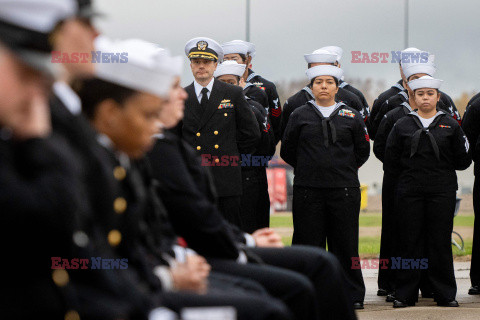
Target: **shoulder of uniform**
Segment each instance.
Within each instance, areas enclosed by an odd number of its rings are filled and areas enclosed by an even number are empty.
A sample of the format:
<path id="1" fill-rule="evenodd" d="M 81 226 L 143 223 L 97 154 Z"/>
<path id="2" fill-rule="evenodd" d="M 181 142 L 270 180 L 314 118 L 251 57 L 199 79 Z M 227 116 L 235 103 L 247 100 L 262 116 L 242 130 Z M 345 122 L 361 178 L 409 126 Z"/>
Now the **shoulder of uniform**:
<path id="1" fill-rule="evenodd" d="M 304 104 L 295 109 L 291 114 L 291 116 L 295 116 L 294 115 L 298 117 L 298 116 L 306 111 L 310 110 L 311 109 L 309 105 L 308 104 Z"/>
<path id="2" fill-rule="evenodd" d="M 350 100 L 358 100 L 359 103 L 361 103 L 360 99 L 357 95 L 350 91 L 344 88 L 340 88 L 339 86 L 338 94 L 342 96 L 342 98 L 345 98 Z"/>
<path id="3" fill-rule="evenodd" d="M 451 125 L 455 127 L 460 126 L 457 120 L 456 120 L 449 114 L 445 112 L 444 112 L 445 114 L 440 121 L 441 122 Z"/>

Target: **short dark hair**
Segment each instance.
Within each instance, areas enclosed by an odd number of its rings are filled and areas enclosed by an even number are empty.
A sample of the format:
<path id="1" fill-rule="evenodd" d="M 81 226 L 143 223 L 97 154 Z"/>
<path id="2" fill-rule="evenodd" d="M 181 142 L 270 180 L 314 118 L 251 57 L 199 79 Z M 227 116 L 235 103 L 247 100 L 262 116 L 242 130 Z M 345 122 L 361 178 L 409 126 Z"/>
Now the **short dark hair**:
<path id="1" fill-rule="evenodd" d="M 339 86 L 339 80 L 335 77 L 332 76 L 332 77 L 334 80 L 337 87 Z M 314 82 L 317 77 L 316 77 L 312 79 L 309 86 L 312 87 Z"/>
<path id="2" fill-rule="evenodd" d="M 96 78 L 89 79 L 80 79 L 73 82 L 72 87 L 79 97 L 82 104 L 82 112 L 86 115 L 88 119 L 93 120 L 97 106 L 104 100 L 111 99 L 122 105 L 129 98 L 138 93 L 138 91 L 116 84 Z"/>

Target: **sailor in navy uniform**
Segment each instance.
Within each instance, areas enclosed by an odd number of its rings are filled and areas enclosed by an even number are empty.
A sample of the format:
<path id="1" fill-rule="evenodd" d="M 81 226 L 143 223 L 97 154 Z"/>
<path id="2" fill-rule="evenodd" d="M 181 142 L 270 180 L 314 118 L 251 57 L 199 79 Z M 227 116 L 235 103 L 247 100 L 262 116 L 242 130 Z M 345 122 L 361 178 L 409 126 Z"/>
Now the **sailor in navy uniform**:
<path id="1" fill-rule="evenodd" d="M 415 96 L 415 102 L 419 109 L 396 122 L 387 140 L 384 163 L 385 171 L 398 178 L 395 195 L 395 214 L 399 232 L 396 236 L 398 257 L 412 261 L 407 269 L 404 260 L 400 262 L 402 267 L 396 271 L 394 308 L 414 305 L 418 298 L 422 269 L 428 269 L 428 279 L 438 306 L 457 307 L 456 294 L 456 285 L 452 257 L 451 236 L 456 199 L 457 181 L 456 170 L 465 170 L 471 163 L 468 141 L 458 122 L 444 112 L 436 109 L 436 105 L 439 99 L 438 90 L 442 81 L 428 76 L 424 76 L 408 83 Z"/>
<path id="2" fill-rule="evenodd" d="M 376 134 L 376 137 L 373 150 L 378 159 L 383 162 L 384 160 L 386 143 L 388 136 L 396 121 L 408 114 L 412 111 L 410 104 L 415 102 L 409 98 L 406 90 L 398 93 L 387 100 L 381 107 L 377 114 L 377 117 L 370 128 L 369 134 Z M 396 223 L 394 217 L 394 199 L 396 179 L 385 171 L 382 186 L 382 230 L 380 252 L 380 259 L 391 259 L 391 257 L 398 256 L 394 252 Z M 377 295 L 383 296 L 387 295 L 387 302 L 393 302 L 394 298 L 394 272 L 389 265 L 386 269 L 379 265 L 378 288 Z M 412 80 L 419 78 L 424 75 L 433 75 L 436 70 L 433 60 L 433 56 L 431 54 L 427 62 L 404 64 L 402 69 L 406 78 Z M 422 293 L 425 298 L 432 293 L 426 281 L 422 288 Z M 437 107 L 444 109 L 443 104 L 439 101 Z M 380 126 L 377 125 L 378 120 L 382 120 Z M 391 110 L 386 115 L 385 110 Z M 412 107 L 416 110 L 416 105 Z"/>
<path id="3" fill-rule="evenodd" d="M 269 227 L 270 213 L 270 203 L 266 170 L 269 161 L 275 152 L 275 138 L 268 116 L 268 110 L 257 102 L 247 97 L 247 100 L 251 107 L 256 117 L 261 134 L 261 138 L 256 151 L 251 157 L 246 157 L 244 162 L 242 162 L 242 183 L 243 191 L 241 203 L 241 212 L 242 228 L 245 232 L 250 233 L 262 228 Z M 241 77 L 246 69 L 246 64 L 238 64 L 234 61 L 226 61 L 218 66 L 214 74 L 216 79 L 238 86 L 245 83 Z"/>
<path id="4" fill-rule="evenodd" d="M 315 98 L 293 112 L 288 123 L 281 145 L 281 157 L 295 168 L 293 208 L 294 233 L 292 243 L 319 246 L 325 248 L 328 240 L 328 249 L 338 257 L 350 283 L 350 290 L 355 309 L 363 308 L 365 289 L 361 269 L 352 267 L 352 259 L 358 258 L 358 242 L 360 202 L 360 195 L 358 175 L 358 168 L 362 166 L 369 157 L 370 149 L 369 137 L 363 120 L 359 112 L 340 102 L 336 103 L 334 99 L 338 86 L 338 81 L 344 73 L 339 67 L 327 65 L 310 68 L 306 72 L 312 83 L 312 88 Z"/>
<path id="5" fill-rule="evenodd" d="M 269 115 L 270 119 L 277 142 L 281 139 L 280 127 L 281 115 L 282 111 L 280 99 L 276 88 L 275 84 L 256 73 L 251 69 L 247 68 L 243 77 L 245 78 L 246 82 L 254 85 L 262 90 L 267 94 L 269 107 Z M 252 60 L 255 55 L 256 51 L 255 45 L 252 43 L 240 40 L 235 40 L 228 42 L 224 43 L 224 45 L 239 43 L 245 44 L 248 48 L 246 65 L 251 67 Z"/>
<path id="6" fill-rule="evenodd" d="M 400 105 L 402 103 L 409 100 L 408 91 L 406 88 L 406 82 L 407 82 L 424 75 L 428 75 L 433 76 L 436 70 L 434 63 L 435 56 L 429 53 L 429 58 L 427 62 L 418 62 L 400 63 L 400 72 L 402 79 L 388 90 L 381 94 L 375 101 L 373 105 L 370 118 L 367 124 L 372 141 L 376 138 L 376 133 L 384 115 L 389 111 Z M 440 92 L 441 94 L 438 107 L 461 123 L 461 117 L 453 101 L 450 96 L 443 92 Z M 401 52 L 404 53 L 420 53 L 425 52 L 415 48 L 407 48 Z"/>
<path id="7" fill-rule="evenodd" d="M 224 61 L 232 60 L 240 64 L 247 64 L 248 51 L 248 47 L 245 43 L 232 41 L 227 43 L 222 44 L 222 49 L 224 53 Z M 266 91 L 261 89 L 255 85 L 251 83 L 247 82 L 243 87 L 243 91 L 245 96 L 261 104 L 267 111 L 268 114 L 270 109 L 268 97 Z M 245 75 L 246 68 L 244 73 Z"/>
<path id="8" fill-rule="evenodd" d="M 471 266 L 470 271 L 471 287 L 468 293 L 472 295 L 480 295 L 480 164 L 479 149 L 477 151 L 480 132 L 480 94 L 477 94 L 469 101 L 466 109 L 462 123 L 462 127 L 470 143 L 474 164 L 474 170 L 475 180 L 473 190 L 473 205 L 476 218 L 475 217 L 474 227 L 472 253 Z"/>
<path id="9" fill-rule="evenodd" d="M 306 85 L 306 86 L 289 98 L 286 101 L 283 108 L 281 122 L 281 131 L 282 137 L 286 127 L 290 116 L 292 112 L 314 98 L 310 85 Z M 336 65 L 338 56 L 334 53 L 323 49 L 319 49 L 310 54 L 304 55 L 308 68 L 314 67 L 318 65 Z M 368 109 L 364 108 L 362 103 L 356 95 L 343 88 L 339 88 L 335 97 L 335 101 L 344 103 L 360 112 L 364 118 L 368 115 Z"/>
<path id="10" fill-rule="evenodd" d="M 218 61 L 223 59 L 223 50 L 217 42 L 209 38 L 199 37 L 188 41 L 185 48 L 185 52 L 191 63 L 192 72 L 195 79 L 193 83 L 185 88 L 189 96 L 185 104 L 185 115 L 183 121 L 180 125 L 182 133 L 184 139 L 197 150 L 198 154 L 208 160 L 218 194 L 218 203 L 220 210 L 225 216 L 227 220 L 241 227 L 240 206 L 242 191 L 241 167 L 238 162 L 234 163 L 233 159 L 241 160 L 241 154 L 248 155 L 254 153 L 260 139 L 260 131 L 254 115 L 242 92 L 242 88 L 216 80 L 213 75 Z"/>

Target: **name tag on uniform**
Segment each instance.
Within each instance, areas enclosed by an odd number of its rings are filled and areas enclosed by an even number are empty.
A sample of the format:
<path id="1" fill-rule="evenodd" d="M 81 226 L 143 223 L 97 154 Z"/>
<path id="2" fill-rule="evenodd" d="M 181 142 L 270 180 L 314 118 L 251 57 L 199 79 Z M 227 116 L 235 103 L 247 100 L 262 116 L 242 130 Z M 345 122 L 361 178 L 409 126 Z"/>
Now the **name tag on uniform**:
<path id="1" fill-rule="evenodd" d="M 347 109 L 341 109 L 338 114 L 339 114 L 339 116 L 347 117 L 352 118 L 356 117 L 355 116 L 355 113 Z"/>
<path id="2" fill-rule="evenodd" d="M 218 107 L 218 109 L 234 108 L 233 107 L 235 106 L 231 103 L 231 100 L 225 99 L 224 100 L 223 99 Z"/>

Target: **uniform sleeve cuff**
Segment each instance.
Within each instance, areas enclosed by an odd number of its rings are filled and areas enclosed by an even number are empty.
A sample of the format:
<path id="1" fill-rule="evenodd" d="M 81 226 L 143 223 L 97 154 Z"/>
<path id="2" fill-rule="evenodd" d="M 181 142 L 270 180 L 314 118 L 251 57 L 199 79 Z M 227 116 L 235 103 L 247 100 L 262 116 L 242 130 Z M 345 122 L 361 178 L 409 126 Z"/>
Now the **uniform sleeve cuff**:
<path id="1" fill-rule="evenodd" d="M 245 253 L 246 252 L 240 251 L 239 250 L 239 255 L 236 261 L 241 264 L 246 264 L 248 261 L 248 259 Z"/>
<path id="2" fill-rule="evenodd" d="M 246 242 L 246 246 L 249 247 L 256 247 L 256 243 L 254 237 L 249 234 L 245 233 L 244 235 Z"/>
<path id="3" fill-rule="evenodd" d="M 169 268 L 164 266 L 156 266 L 153 271 L 155 275 L 159 278 L 162 285 L 162 288 L 166 290 L 167 291 L 174 291 L 174 287 L 173 278 L 172 276 Z"/>

